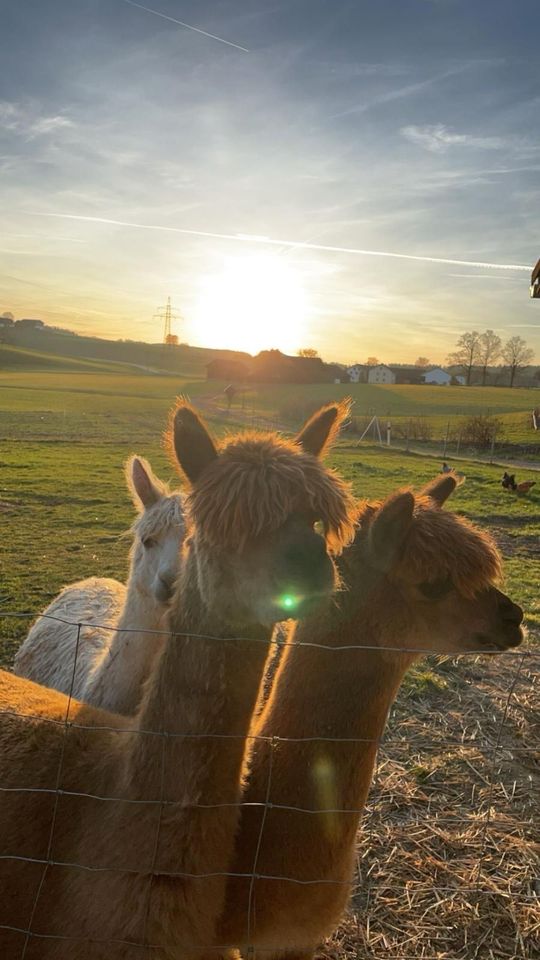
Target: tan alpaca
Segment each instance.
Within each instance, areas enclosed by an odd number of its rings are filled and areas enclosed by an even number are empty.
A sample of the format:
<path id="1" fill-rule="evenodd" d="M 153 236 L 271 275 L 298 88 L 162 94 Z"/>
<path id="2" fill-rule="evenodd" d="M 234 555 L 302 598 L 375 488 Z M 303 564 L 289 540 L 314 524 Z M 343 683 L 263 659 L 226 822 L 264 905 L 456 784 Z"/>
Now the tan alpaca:
<path id="1" fill-rule="evenodd" d="M 125 465 L 126 482 L 139 515 L 130 529 L 133 535 L 127 584 L 108 578 L 91 577 L 66 586 L 33 625 L 15 658 L 14 673 L 73 696 L 98 707 L 128 715 L 136 711 L 152 663 L 164 640 L 164 623 L 179 567 L 181 547 L 185 532 L 183 495 L 177 492 L 173 493 L 154 475 L 148 462 L 133 454 Z M 83 623 L 77 647 L 78 623 Z M 77 648 L 77 663 L 74 671 L 74 657 Z"/>
<path id="2" fill-rule="evenodd" d="M 231 439 L 219 450 L 193 410 L 181 402 L 174 415 L 170 441 L 179 464 L 193 487 L 187 499 L 188 533 L 170 617 L 170 634 L 153 666 L 139 710 L 133 719 L 108 714 L 6 673 L 0 677 L 0 957 L 32 960 L 130 960 L 137 957 L 194 958 L 197 946 L 211 942 L 223 899 L 238 817 L 240 778 L 248 731 L 263 672 L 272 623 L 282 615 L 282 596 L 295 596 L 299 610 L 334 590 L 335 571 L 323 538 L 314 531 L 314 521 L 321 520 L 336 549 L 351 537 L 355 507 L 346 486 L 316 459 L 346 411 L 335 404 L 315 415 L 294 443 L 273 436 L 247 435 Z"/>
<path id="3" fill-rule="evenodd" d="M 234 944 L 246 957 L 247 947 L 254 944 L 256 957 L 309 960 L 318 944 L 337 927 L 349 896 L 359 818 L 370 785 L 377 748 L 389 710 L 407 668 L 428 649 L 443 653 L 503 650 L 521 643 L 522 610 L 494 586 L 501 574 L 500 558 L 492 539 L 466 521 L 439 508 L 457 484 L 453 475 L 435 481 L 419 496 L 403 491 L 379 505 L 364 507 L 355 543 L 340 557 L 339 570 L 345 587 L 336 606 L 305 619 L 296 629 L 295 643 L 286 647 L 267 704 L 251 731 L 259 737 L 276 738 L 274 743 L 256 740 L 244 801 L 262 806 L 243 806 L 232 872 L 304 881 L 305 885 L 283 880 L 229 880 L 224 912 L 216 934 L 216 944 Z M 273 752 L 270 788 L 269 753 Z M 266 798 L 273 805 L 263 813 Z"/>

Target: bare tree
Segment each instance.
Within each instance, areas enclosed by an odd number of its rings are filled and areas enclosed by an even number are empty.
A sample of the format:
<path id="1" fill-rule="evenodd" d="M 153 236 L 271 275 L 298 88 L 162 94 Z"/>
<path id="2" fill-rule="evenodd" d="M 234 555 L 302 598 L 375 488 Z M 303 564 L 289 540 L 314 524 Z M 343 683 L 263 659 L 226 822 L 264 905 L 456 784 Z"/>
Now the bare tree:
<path id="1" fill-rule="evenodd" d="M 430 362 L 429 358 L 423 356 L 419 356 L 415 362 L 415 367 L 421 367 L 419 368 L 428 367 L 430 363 Z"/>
<path id="2" fill-rule="evenodd" d="M 501 354 L 503 359 L 509 370 L 510 376 L 510 381 L 509 386 L 513 387 L 515 376 L 518 370 L 530 364 L 534 357 L 534 352 L 520 336 L 512 336 L 506 343 L 502 349 Z"/>
<path id="3" fill-rule="evenodd" d="M 501 338 L 491 329 L 487 329 L 480 337 L 479 357 L 479 361 L 482 367 L 482 386 L 486 384 L 487 370 L 489 365 L 495 362 L 500 355 L 502 344 Z"/>
<path id="4" fill-rule="evenodd" d="M 378 366 L 380 362 L 377 357 L 371 356 L 367 358 L 366 363 L 367 366 Z"/>
<path id="5" fill-rule="evenodd" d="M 481 336 L 478 331 L 474 330 L 465 333 L 460 336 L 457 342 L 457 350 L 448 355 L 448 363 L 461 366 L 466 373 L 466 384 L 470 386 L 472 371 L 475 365 L 478 361 L 480 350 Z"/>
<path id="6" fill-rule="evenodd" d="M 317 350 L 312 348 L 302 348 L 297 351 L 297 356 L 305 358 L 317 358 L 319 355 Z"/>

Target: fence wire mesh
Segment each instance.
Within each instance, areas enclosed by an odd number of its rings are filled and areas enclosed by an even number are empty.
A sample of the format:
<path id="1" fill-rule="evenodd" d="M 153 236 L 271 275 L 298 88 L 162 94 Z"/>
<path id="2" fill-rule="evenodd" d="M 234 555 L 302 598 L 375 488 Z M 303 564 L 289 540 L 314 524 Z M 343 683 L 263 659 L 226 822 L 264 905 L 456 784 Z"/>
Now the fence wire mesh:
<path id="1" fill-rule="evenodd" d="M 0 785 L 0 795 L 44 794 L 54 798 L 45 856 L 35 857 L 2 851 L 0 861 L 30 863 L 42 868 L 26 924 L 0 923 L 0 929 L 23 937 L 19 957 L 25 960 L 32 942 L 129 948 L 125 956 L 152 954 L 164 948 L 147 937 L 155 878 L 208 881 L 219 876 L 249 882 L 242 956 L 297 956 L 286 942 L 256 944 L 255 888 L 258 881 L 309 887 L 351 887 L 351 907 L 334 936 L 320 949 L 322 957 L 364 956 L 370 960 L 468 960 L 472 958 L 523 960 L 537 956 L 540 945 L 540 867 L 538 863 L 539 755 L 534 737 L 539 716 L 533 693 L 540 652 L 532 646 L 497 653 L 495 659 L 482 650 L 459 654 L 460 671 L 465 657 L 471 665 L 464 685 L 455 683 L 454 659 L 432 651 L 440 672 L 422 672 L 398 700 L 382 738 L 339 737 L 317 732 L 308 737 L 180 731 L 141 728 L 135 716 L 121 725 L 80 723 L 72 715 L 74 683 L 86 626 L 116 632 L 116 627 L 41 614 L 40 618 L 74 627 L 73 662 L 64 718 L 24 714 L 25 720 L 61 727 L 63 732 L 54 787 Z M 239 739 L 268 746 L 266 789 L 262 801 L 206 802 L 205 798 L 184 801 L 184 810 L 204 810 L 258 808 L 261 814 L 252 866 L 248 872 L 165 870 L 157 863 L 166 809 L 179 804 L 165 796 L 166 749 L 169 741 L 234 741 Z M 74 936 L 35 929 L 35 916 L 52 867 L 85 873 L 146 877 L 143 932 L 140 938 Z M 378 754 L 367 805 L 318 804 L 314 807 L 273 800 L 276 749 L 307 742 L 328 745 L 374 745 Z M 58 806 L 64 797 L 103 803 L 157 809 L 150 864 L 87 863 L 54 856 Z M 269 812 L 283 810 L 311 818 L 363 816 L 353 878 L 264 873 L 259 862 Z M 66 741 L 70 731 L 155 739 L 159 773 L 157 795 L 141 798 L 65 788 Z M 331 650 L 335 656 L 372 651 L 426 655 L 426 651 L 393 647 L 304 643 L 310 647 Z M 189 944 L 193 954 L 218 956 L 239 944 L 210 942 Z M 445 696 L 434 709 L 433 699 L 424 695 L 424 683 Z M 2 611 L 0 618 L 35 619 L 35 613 Z M 270 644 L 281 652 L 292 643 L 274 634 Z M 163 631 L 136 630 L 125 633 L 173 636 Z M 226 643 L 225 639 L 201 634 L 198 639 Z M 21 717 L 19 711 L 3 709 L 4 716 Z M 317 711 L 306 690 L 306 709 Z M 259 638 L 241 638 L 232 641 L 264 642 Z"/>

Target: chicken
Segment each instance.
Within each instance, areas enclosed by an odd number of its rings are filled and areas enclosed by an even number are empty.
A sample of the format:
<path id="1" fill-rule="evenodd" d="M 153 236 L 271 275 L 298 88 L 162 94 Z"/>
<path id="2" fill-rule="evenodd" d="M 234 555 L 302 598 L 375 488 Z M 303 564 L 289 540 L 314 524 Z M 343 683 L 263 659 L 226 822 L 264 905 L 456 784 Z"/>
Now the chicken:
<path id="1" fill-rule="evenodd" d="M 525 494 L 529 492 L 532 487 L 536 484 L 536 481 L 522 481 L 516 485 L 515 489 L 518 494 Z"/>

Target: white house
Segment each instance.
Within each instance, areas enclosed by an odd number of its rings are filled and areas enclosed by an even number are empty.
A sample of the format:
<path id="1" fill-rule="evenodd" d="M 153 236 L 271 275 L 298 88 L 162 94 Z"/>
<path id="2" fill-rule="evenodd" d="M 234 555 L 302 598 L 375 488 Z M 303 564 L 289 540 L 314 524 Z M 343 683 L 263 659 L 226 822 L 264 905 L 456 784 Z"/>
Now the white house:
<path id="1" fill-rule="evenodd" d="M 377 384 L 381 383 L 388 384 L 395 384 L 396 380 L 396 375 L 388 366 L 381 364 L 369 368 L 368 377 L 368 383 L 373 383 Z"/>
<path id="2" fill-rule="evenodd" d="M 360 364 L 355 364 L 347 368 L 346 371 L 349 377 L 349 381 L 353 383 L 358 383 L 362 381 L 364 377 L 364 365 Z"/>
<path id="3" fill-rule="evenodd" d="M 452 375 L 442 368 L 433 368 L 425 373 L 423 379 L 426 384 L 440 385 L 449 386 L 452 380 Z M 460 384 L 464 383 L 464 377 L 454 377 Z"/>

